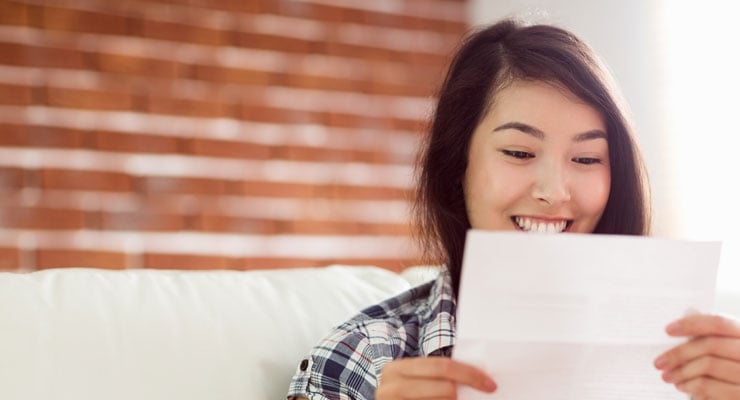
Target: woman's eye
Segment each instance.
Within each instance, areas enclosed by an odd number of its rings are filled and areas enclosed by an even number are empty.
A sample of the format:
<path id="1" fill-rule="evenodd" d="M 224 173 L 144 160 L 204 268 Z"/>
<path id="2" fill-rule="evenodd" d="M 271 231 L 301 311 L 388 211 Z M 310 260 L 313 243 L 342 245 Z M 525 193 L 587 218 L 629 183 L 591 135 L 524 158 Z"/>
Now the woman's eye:
<path id="1" fill-rule="evenodd" d="M 502 150 L 502 153 L 508 156 L 513 157 L 519 159 L 524 159 L 535 158 L 534 154 L 522 151 L 514 150 Z"/>
<path id="2" fill-rule="evenodd" d="M 587 165 L 596 164 L 600 164 L 601 160 L 597 158 L 583 157 L 578 157 L 573 159 L 574 162 Z"/>

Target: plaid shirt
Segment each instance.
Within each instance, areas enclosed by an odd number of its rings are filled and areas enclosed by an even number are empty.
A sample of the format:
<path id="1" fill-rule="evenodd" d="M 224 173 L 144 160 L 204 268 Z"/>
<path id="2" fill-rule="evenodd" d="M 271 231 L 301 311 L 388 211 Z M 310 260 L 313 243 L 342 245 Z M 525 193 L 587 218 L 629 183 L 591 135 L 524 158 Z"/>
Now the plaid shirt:
<path id="1" fill-rule="evenodd" d="M 448 273 L 441 273 L 438 278 L 364 310 L 354 317 L 333 330 L 326 338 L 322 340 L 300 364 L 290 384 L 288 397 L 305 397 L 311 400 L 370 400 L 375 398 L 375 393 L 383 366 L 393 360 L 407 357 L 428 356 L 450 356 L 455 337 L 455 302 Z"/>

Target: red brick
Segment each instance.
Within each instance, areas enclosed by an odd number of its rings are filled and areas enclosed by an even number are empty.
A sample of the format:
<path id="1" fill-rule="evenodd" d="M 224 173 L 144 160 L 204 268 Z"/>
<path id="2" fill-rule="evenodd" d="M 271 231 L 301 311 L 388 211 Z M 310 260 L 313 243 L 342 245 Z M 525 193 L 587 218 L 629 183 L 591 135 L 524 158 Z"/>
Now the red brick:
<path id="1" fill-rule="evenodd" d="M 262 181 L 245 181 L 243 182 L 235 182 L 227 186 L 227 194 L 254 196 L 260 197 L 263 196 L 269 197 L 273 196 L 278 197 L 286 197 L 311 198 L 316 196 L 316 185 L 296 183 L 266 182 Z"/>
<path id="2" fill-rule="evenodd" d="M 80 147 L 82 144 L 83 131 L 71 129 L 48 126 L 36 126 L 0 123 L 0 145 L 13 146 L 43 147 L 64 148 L 71 148 Z"/>
<path id="3" fill-rule="evenodd" d="M 187 255 L 177 254 L 158 254 L 148 253 L 143 256 L 144 268 L 163 269 L 200 270 L 225 269 L 237 269 L 239 265 L 238 259 L 220 256 Z"/>
<path id="4" fill-rule="evenodd" d="M 271 158 L 276 159 L 281 159 L 307 161 L 340 162 L 352 161 L 351 152 L 341 150 L 309 147 L 297 146 L 276 146 L 271 149 Z"/>
<path id="5" fill-rule="evenodd" d="M 46 105 L 48 104 L 47 99 L 47 92 L 45 87 L 37 86 L 32 88 L 32 101 L 34 104 L 41 105 Z"/>
<path id="6" fill-rule="evenodd" d="M 316 196 L 321 197 L 343 199 L 365 199 L 370 200 L 397 199 L 410 200 L 414 192 L 410 189 L 406 189 L 390 187 L 375 187 L 361 186 L 339 185 L 328 185 L 317 188 L 316 192 Z"/>
<path id="7" fill-rule="evenodd" d="M 392 118 L 387 120 L 390 122 L 390 129 L 405 131 L 416 132 L 423 132 L 426 127 L 427 121 L 419 120 L 413 120 Z"/>
<path id="8" fill-rule="evenodd" d="M 9 271 L 7 272 L 17 271 L 20 267 L 20 250 L 16 248 L 0 247 L 0 271 Z M 2 10 L 0 8 L 0 13 Z"/>
<path id="9" fill-rule="evenodd" d="M 354 15 L 358 15 L 358 13 L 351 14 L 347 15 L 345 13 L 346 9 L 340 6 L 320 5 L 308 4 L 305 11 L 307 17 L 314 18 L 326 21 L 343 21 L 344 16 L 351 17 Z"/>
<path id="10" fill-rule="evenodd" d="M 188 153 L 196 155 L 212 156 L 232 158 L 263 160 L 268 159 L 272 156 L 271 148 L 267 146 L 252 143 L 236 142 L 226 140 L 204 139 L 193 139 L 188 142 Z"/>
<path id="11" fill-rule="evenodd" d="M 85 227 L 85 214 L 82 210 L 56 209 L 40 207 L 4 207 L 0 209 L 0 220 L 5 227 L 25 229 L 47 229 L 51 230 L 60 229 L 79 229 Z"/>
<path id="12" fill-rule="evenodd" d="M 85 267 L 109 269 L 125 269 L 127 266 L 127 256 L 125 253 L 102 251 L 55 249 L 41 249 L 37 251 L 36 257 L 38 269 L 60 268 L 67 267 Z"/>
<path id="13" fill-rule="evenodd" d="M 156 192 L 152 192 L 137 196 L 136 195 L 138 211 L 165 214 L 176 214 L 186 219 L 190 219 L 200 214 L 206 204 L 213 205 L 217 204 L 218 195 L 195 195 L 191 194 L 183 195 L 179 193 Z M 185 224 L 186 228 L 190 228 L 192 225 Z"/>
<path id="14" fill-rule="evenodd" d="M 17 25 L 27 25 L 29 21 L 28 16 L 28 6 L 24 4 L 20 4 L 12 1 L 2 1 L 0 4 L 0 24 Z"/>
<path id="15" fill-rule="evenodd" d="M 407 53 L 384 48 L 353 45 L 334 41 L 328 41 L 323 44 L 324 49 L 321 52 L 333 56 L 355 58 L 364 60 L 383 61 L 400 61 L 404 60 L 408 57 Z"/>
<path id="16" fill-rule="evenodd" d="M 211 117 L 215 118 L 228 116 L 230 112 L 228 105 L 211 100 L 199 100 L 181 99 L 169 97 L 157 96 L 148 96 L 148 111 L 152 113 L 193 116 L 196 117 Z"/>
<path id="17" fill-rule="evenodd" d="M 365 92 L 373 94 L 400 96 L 430 97 L 435 94 L 435 89 L 432 85 L 433 82 L 439 82 L 439 80 L 431 80 L 422 85 L 393 83 L 389 83 L 378 80 L 372 80 L 367 82 L 368 89 Z"/>
<path id="18" fill-rule="evenodd" d="M 132 187 L 132 178 L 128 175 L 124 173 L 112 172 L 88 171 L 81 171 L 54 169 L 46 169 L 42 171 L 42 186 L 47 189 L 61 189 L 68 190 L 72 189 L 83 190 L 118 191 L 130 191 Z"/>
<path id="19" fill-rule="evenodd" d="M 141 75 L 148 76 L 175 79 L 185 77 L 189 67 L 175 60 L 147 59 L 144 72 L 143 70 Z"/>
<path id="20" fill-rule="evenodd" d="M 106 230 L 121 230 L 144 231 L 174 231 L 183 229 L 185 226 L 185 219 L 183 216 L 169 213 L 164 213 L 153 211 L 142 210 L 137 212 L 104 212 L 100 214 L 100 228 Z"/>
<path id="21" fill-rule="evenodd" d="M 42 13 L 42 24 L 45 29 L 95 33 L 118 35 L 126 35 L 128 32 L 128 21 L 126 17 L 116 15 L 92 12 L 88 11 L 67 9 L 48 6 L 44 6 Z"/>
<path id="22" fill-rule="evenodd" d="M 183 41 L 191 43 L 197 43 L 217 46 L 228 43 L 227 38 L 231 35 L 226 31 L 213 29 L 196 26 L 197 22 L 190 25 L 158 21 L 144 20 L 141 23 L 141 36 L 154 39 L 174 41 Z"/>
<path id="23" fill-rule="evenodd" d="M 301 53 L 310 53 L 316 50 L 310 41 L 303 39 L 272 35 L 263 34 L 248 32 L 235 32 L 234 36 L 237 46 L 249 48 L 269 50 L 274 50 L 278 49 L 282 52 Z"/>
<path id="24" fill-rule="evenodd" d="M 137 191 L 147 194 L 152 193 L 171 193 L 194 194 L 209 194 L 213 195 L 224 194 L 227 181 L 214 179 L 198 178 L 182 178 L 160 177 L 143 177 L 138 179 L 136 185 Z"/>
<path id="25" fill-rule="evenodd" d="M 425 121 L 413 119 L 402 119 L 391 117 L 371 117 L 355 114 L 351 114 L 331 113 L 327 123 L 332 126 L 345 127 L 354 127 L 369 128 L 381 130 L 387 129 L 406 130 L 416 132 L 420 131 L 419 126 L 423 125 Z M 425 118 L 421 114 L 418 118 Z"/>
<path id="26" fill-rule="evenodd" d="M 200 8 L 207 9 L 216 9 L 222 11 L 229 11 L 260 12 L 275 13 L 278 9 L 276 2 L 273 0 L 252 0 L 248 1 L 238 0 L 221 0 L 216 2 L 211 0 L 176 0 L 172 1 L 168 0 L 156 0 L 156 1 L 171 4 L 173 3 L 182 5 L 186 5 L 196 10 Z"/>
<path id="27" fill-rule="evenodd" d="M 389 117 L 385 118 L 381 118 L 367 117 L 355 114 L 350 114 L 331 112 L 325 113 L 324 112 L 326 124 L 330 126 L 339 127 L 371 127 L 379 129 L 390 128 L 394 125 L 394 120 Z"/>
<path id="28" fill-rule="evenodd" d="M 243 104 L 241 110 L 241 115 L 242 119 L 250 121 L 299 124 L 328 124 L 328 113 L 306 111 L 300 110 L 293 110 L 255 104 Z M 351 124 L 343 126 L 357 126 Z M 331 125 L 334 126 L 341 126 L 339 125 Z"/>
<path id="29" fill-rule="evenodd" d="M 94 131 L 93 138 L 96 148 L 103 151 L 133 152 L 142 153 L 177 153 L 183 139 L 176 137 L 148 135 L 146 134 L 131 134 L 108 131 Z"/>
<path id="30" fill-rule="evenodd" d="M 407 225 L 399 224 L 383 224 L 361 223 L 349 221 L 331 221 L 309 220 L 293 220 L 286 222 L 283 226 L 284 230 L 276 233 L 295 234 L 341 235 L 393 235 L 402 236 L 409 235 L 410 231 Z"/>
<path id="31" fill-rule="evenodd" d="M 51 106 L 78 108 L 100 110 L 127 110 L 132 108 L 132 100 L 131 96 L 125 93 L 119 93 L 98 91 L 56 88 L 51 87 L 46 89 L 46 95 L 47 103 Z"/>
<path id="32" fill-rule="evenodd" d="M 31 88 L 27 86 L 8 84 L 0 83 L 0 104 L 7 105 L 17 105 L 26 106 L 32 104 L 32 92 Z"/>
<path id="33" fill-rule="evenodd" d="M 25 186 L 25 170 L 21 168 L 4 167 L 0 167 L 0 191 L 4 191 L 15 190 L 19 189 Z"/>
<path id="34" fill-rule="evenodd" d="M 230 68 L 208 65 L 201 65 L 197 64 L 193 66 L 193 78 L 201 80 L 242 84 L 249 85 L 256 85 L 267 86 L 270 82 L 270 73 L 263 71 L 257 71 L 245 69 Z"/>
<path id="35" fill-rule="evenodd" d="M 367 84 L 366 80 L 350 80 L 331 77 L 279 72 L 274 72 L 271 76 L 271 82 L 277 85 L 283 86 L 325 90 L 332 90 L 354 92 L 366 92 Z"/>
<path id="36" fill-rule="evenodd" d="M 376 187 L 341 185 L 320 185 L 293 183 L 254 181 L 244 181 L 242 182 L 232 182 L 226 185 L 226 194 L 263 197 L 314 198 L 319 197 L 323 198 L 344 199 L 389 200 L 400 199 L 404 200 L 411 199 L 413 195 L 413 190 L 389 187 Z"/>
<path id="37" fill-rule="evenodd" d="M 419 261 L 411 257 L 400 259 L 396 258 L 388 259 L 348 259 L 336 258 L 316 259 L 282 258 L 248 257 L 239 260 L 240 264 L 238 269 L 244 270 L 283 269 L 315 267 L 322 267 L 334 264 L 362 266 L 376 266 L 388 269 L 396 272 L 400 272 L 404 269 L 410 266 L 419 265 Z"/>
<path id="38" fill-rule="evenodd" d="M 207 215 L 201 215 L 195 218 L 194 225 L 199 230 L 211 232 L 232 232 L 239 233 L 262 234 L 268 235 L 278 233 L 275 221 L 267 219 L 236 217 L 216 215 Z"/>
<path id="39" fill-rule="evenodd" d="M 96 67 L 101 71 L 124 74 L 131 74 L 154 77 L 167 78 L 173 79 L 183 77 L 187 68 L 175 60 L 163 60 L 108 53 L 99 53 L 94 58 Z"/>
<path id="40" fill-rule="evenodd" d="M 27 66 L 49 67 L 60 68 L 81 69 L 88 65 L 87 59 L 90 57 L 90 53 L 71 49 L 39 47 L 29 47 L 27 54 L 28 59 Z"/>
<path id="41" fill-rule="evenodd" d="M 28 66 L 29 60 L 28 54 L 31 50 L 27 47 L 22 45 L 11 43 L 4 43 L 0 42 L 0 61 L 2 64 L 13 65 L 19 65 Z"/>
<path id="42" fill-rule="evenodd" d="M 240 259 L 238 269 L 244 270 L 282 269 L 320 267 L 331 264 L 329 260 L 313 259 L 287 258 L 249 257 Z"/>
<path id="43" fill-rule="evenodd" d="M 146 67 L 147 62 L 146 58 L 124 55 L 107 53 L 97 54 L 95 58 L 100 71 L 125 74 L 129 74 L 133 73 L 140 74 L 144 72 Z"/>
<path id="44" fill-rule="evenodd" d="M 283 86 L 323 90 L 345 91 L 355 93 L 363 93 L 383 95 L 428 97 L 434 93 L 433 83 L 440 80 L 431 80 L 418 84 L 410 81 L 406 83 L 397 83 L 405 78 L 397 78 L 390 82 L 389 75 L 384 73 L 374 74 L 366 78 L 353 80 L 300 74 L 275 73 L 273 80 L 276 84 Z"/>
<path id="45" fill-rule="evenodd" d="M 0 132 L 3 132 L 0 136 L 0 146 L 30 146 L 33 141 L 32 127 L 24 125 L 11 124 L 5 123 L 0 123 Z"/>
<path id="46" fill-rule="evenodd" d="M 271 148 L 270 158 L 275 159 L 284 159 L 302 161 L 341 162 L 389 163 L 391 159 L 387 152 L 377 151 L 352 150 L 321 148 L 319 147 L 294 146 L 277 146 Z M 409 164 L 413 162 L 413 155 L 402 158 L 404 164 Z M 401 163 L 397 160 L 396 163 Z"/>
<path id="47" fill-rule="evenodd" d="M 433 18 L 403 15 L 365 10 L 353 10 L 339 6 L 285 2 L 279 2 L 280 13 L 289 16 L 296 16 L 319 21 L 355 23 L 397 28 L 399 27 L 429 30 L 440 32 L 458 33 L 467 31 L 466 22 L 449 22 Z M 467 6 L 461 3 L 460 8 Z"/>
<path id="48" fill-rule="evenodd" d="M 404 75 L 404 77 L 399 79 L 408 84 L 436 91 L 444 79 L 445 77 L 447 66 L 451 60 L 440 64 L 428 66 L 416 66 L 407 68 Z"/>
<path id="49" fill-rule="evenodd" d="M 9 65 L 31 67 L 77 68 L 82 68 L 85 64 L 83 60 L 85 53 L 74 50 L 35 46 L 28 46 L 11 43 L 0 43 L 0 63 Z"/>
<path id="50" fill-rule="evenodd" d="M 85 218 L 84 225 L 87 229 L 94 230 L 102 230 L 102 211 L 85 211 Z"/>
<path id="51" fill-rule="evenodd" d="M 366 16 L 367 15 L 366 11 L 358 9 L 345 8 L 341 10 L 341 14 L 340 21 L 361 21 L 361 23 L 365 24 L 367 23 Z"/>

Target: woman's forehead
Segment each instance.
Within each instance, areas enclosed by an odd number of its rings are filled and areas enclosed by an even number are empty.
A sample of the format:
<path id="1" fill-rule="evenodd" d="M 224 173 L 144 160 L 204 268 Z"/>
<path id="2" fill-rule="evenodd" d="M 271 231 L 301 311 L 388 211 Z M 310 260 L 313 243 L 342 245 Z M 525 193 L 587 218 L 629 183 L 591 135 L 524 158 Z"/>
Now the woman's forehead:
<path id="1" fill-rule="evenodd" d="M 552 129 L 561 128 L 566 130 L 583 132 L 597 129 L 606 131 L 604 119 L 600 111 L 580 99 L 562 86 L 540 81 L 525 81 L 517 80 L 499 90 L 491 103 L 482 123 L 504 123 L 517 122 L 532 125 L 546 132 L 548 128 Z"/>

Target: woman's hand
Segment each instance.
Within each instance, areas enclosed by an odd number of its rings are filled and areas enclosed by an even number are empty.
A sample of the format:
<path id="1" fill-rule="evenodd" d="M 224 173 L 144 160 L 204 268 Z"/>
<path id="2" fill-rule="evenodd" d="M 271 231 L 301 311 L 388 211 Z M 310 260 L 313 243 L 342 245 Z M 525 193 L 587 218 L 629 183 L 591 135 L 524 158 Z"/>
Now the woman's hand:
<path id="1" fill-rule="evenodd" d="M 666 330 L 669 335 L 690 338 L 686 343 L 679 345 L 664 353 L 655 360 L 655 366 L 663 372 L 663 380 L 674 384 L 677 389 L 690 395 L 692 399 L 710 399 L 715 400 L 740 399 L 740 322 L 734 319 L 717 315 L 697 314 L 682 318 L 668 325 Z"/>
<path id="2" fill-rule="evenodd" d="M 379 384 L 376 393 L 376 400 L 419 399 L 457 399 L 457 385 L 462 384 L 484 392 L 493 392 L 496 388 L 495 382 L 482 371 L 469 365 L 444 357 L 417 357 L 394 360 L 383 367 Z"/>

